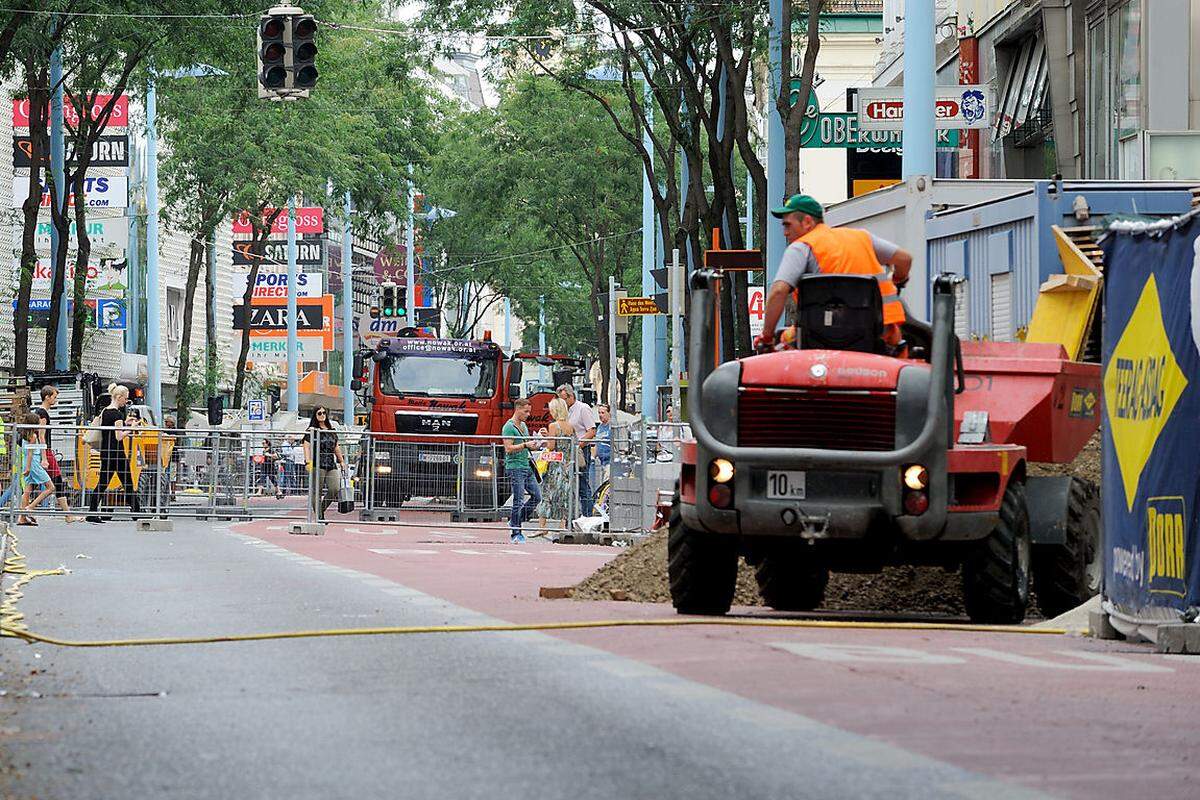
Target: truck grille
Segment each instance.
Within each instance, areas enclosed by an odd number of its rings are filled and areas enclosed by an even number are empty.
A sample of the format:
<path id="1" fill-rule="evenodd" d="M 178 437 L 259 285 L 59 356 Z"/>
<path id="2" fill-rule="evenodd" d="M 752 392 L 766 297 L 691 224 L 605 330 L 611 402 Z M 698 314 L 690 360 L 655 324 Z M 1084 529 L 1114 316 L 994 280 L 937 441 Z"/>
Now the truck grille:
<path id="1" fill-rule="evenodd" d="M 739 390 L 738 431 L 738 446 L 791 447 L 861 451 L 888 451 L 895 447 L 895 392 L 882 391 L 798 390 L 744 387 Z"/>

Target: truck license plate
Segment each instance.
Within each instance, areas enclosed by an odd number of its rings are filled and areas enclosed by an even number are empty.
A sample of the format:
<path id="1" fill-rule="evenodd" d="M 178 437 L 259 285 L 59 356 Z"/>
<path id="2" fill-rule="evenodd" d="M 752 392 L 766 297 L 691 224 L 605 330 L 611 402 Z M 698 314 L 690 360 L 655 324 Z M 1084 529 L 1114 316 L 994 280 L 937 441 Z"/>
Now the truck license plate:
<path id="1" fill-rule="evenodd" d="M 445 453 L 419 453 L 418 460 L 423 463 L 447 463 L 445 464 L 451 463 L 451 454 Z"/>
<path id="2" fill-rule="evenodd" d="M 806 473 L 802 471 L 782 471 L 770 470 L 767 475 L 767 498 L 785 500 L 791 499 L 802 500 L 806 498 Z"/>

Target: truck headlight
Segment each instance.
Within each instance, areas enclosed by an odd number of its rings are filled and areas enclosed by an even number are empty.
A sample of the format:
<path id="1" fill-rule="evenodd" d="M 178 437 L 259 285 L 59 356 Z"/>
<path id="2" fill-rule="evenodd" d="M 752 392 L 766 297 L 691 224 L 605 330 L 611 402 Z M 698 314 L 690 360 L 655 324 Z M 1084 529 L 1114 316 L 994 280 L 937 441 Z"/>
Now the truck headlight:
<path id="1" fill-rule="evenodd" d="M 734 466 L 729 460 L 722 458 L 717 458 L 710 462 L 709 473 L 711 480 L 718 484 L 728 483 L 734 476 L 735 471 Z"/>
<path id="2" fill-rule="evenodd" d="M 917 464 L 907 466 L 904 470 L 903 477 L 905 486 L 910 489 L 916 491 L 922 490 L 926 488 L 928 484 L 928 472 L 924 466 Z"/>

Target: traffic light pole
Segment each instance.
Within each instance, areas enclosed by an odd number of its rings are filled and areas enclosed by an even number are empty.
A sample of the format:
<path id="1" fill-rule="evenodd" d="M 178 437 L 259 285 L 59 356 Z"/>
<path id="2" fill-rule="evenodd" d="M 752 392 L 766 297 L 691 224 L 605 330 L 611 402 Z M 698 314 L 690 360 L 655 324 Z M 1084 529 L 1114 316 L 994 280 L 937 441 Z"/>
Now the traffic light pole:
<path id="1" fill-rule="evenodd" d="M 343 226 L 341 270 L 342 278 L 343 345 L 343 384 L 342 388 L 343 402 L 343 423 L 348 426 L 354 423 L 355 398 L 351 388 L 354 354 L 352 263 L 352 247 L 351 240 L 352 230 L 351 217 L 352 209 L 350 192 L 346 191 L 344 201 L 344 222 Z"/>
<path id="2" fill-rule="evenodd" d="M 904 78 L 903 93 L 904 100 L 902 166 L 902 178 L 906 179 L 920 175 L 936 176 L 935 85 L 935 25 L 934 0 L 910 0 L 905 7 L 905 21 L 903 65 Z"/>
<path id="3" fill-rule="evenodd" d="M 288 409 L 299 415 L 298 384 L 297 295 L 297 267 L 295 199 L 293 195 L 289 199 L 287 225 L 287 268 L 288 272 L 287 307 L 287 371 Z"/>
<path id="4" fill-rule="evenodd" d="M 616 403 L 617 397 L 616 385 L 617 367 L 617 341 L 616 292 L 615 277 L 610 275 L 608 280 L 609 290 L 608 304 L 609 318 L 609 359 L 607 403 L 609 407 L 610 414 L 615 414 L 618 408 Z"/>

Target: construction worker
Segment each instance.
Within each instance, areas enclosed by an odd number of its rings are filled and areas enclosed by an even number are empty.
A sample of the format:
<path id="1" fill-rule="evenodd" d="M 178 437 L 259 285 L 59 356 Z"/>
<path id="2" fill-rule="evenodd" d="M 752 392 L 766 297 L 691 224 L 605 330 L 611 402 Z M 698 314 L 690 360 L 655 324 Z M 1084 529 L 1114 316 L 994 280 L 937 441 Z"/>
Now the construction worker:
<path id="1" fill-rule="evenodd" d="M 823 221 L 824 211 L 820 203 L 809 195 L 795 194 L 783 206 L 771 209 L 772 215 L 780 219 L 784 235 L 788 243 L 766 301 L 763 332 L 755 341 L 756 350 L 768 349 L 775 342 L 778 324 L 790 293 L 794 293 L 803 274 L 819 273 L 858 274 L 876 276 L 883 300 L 884 342 L 894 346 L 901 341 L 900 325 L 906 320 L 897 289 L 907 283 L 912 262 L 911 254 L 894 244 L 860 229 L 828 227 Z M 890 278 L 884 268 L 885 264 L 894 267 Z"/>

